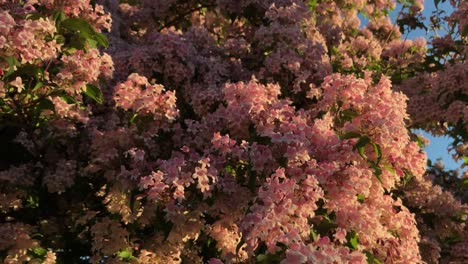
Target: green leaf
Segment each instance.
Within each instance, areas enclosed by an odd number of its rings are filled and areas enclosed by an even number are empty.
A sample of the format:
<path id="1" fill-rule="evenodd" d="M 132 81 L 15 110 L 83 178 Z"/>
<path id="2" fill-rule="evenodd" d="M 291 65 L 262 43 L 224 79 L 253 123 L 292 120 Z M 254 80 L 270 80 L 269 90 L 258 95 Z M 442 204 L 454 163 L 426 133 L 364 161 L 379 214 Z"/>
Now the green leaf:
<path id="1" fill-rule="evenodd" d="M 214 240 L 210 237 L 208 237 L 207 241 L 206 245 L 207 243 L 207 247 L 211 247 L 209 246 L 212 245 L 215 240 Z"/>
<path id="2" fill-rule="evenodd" d="M 6 61 L 8 63 L 9 67 L 8 71 L 4 74 L 3 78 L 6 78 L 12 74 L 15 70 L 15 68 L 21 65 L 19 61 L 13 56 L 10 56 L 6 57 L 2 57 L 2 59 Z"/>
<path id="3" fill-rule="evenodd" d="M 419 147 L 421 148 L 425 148 L 426 146 L 424 142 L 420 137 L 416 135 L 415 137 L 415 141 L 417 142 Z"/>
<path id="4" fill-rule="evenodd" d="M 53 102 L 48 99 L 42 99 L 37 105 L 35 108 L 35 112 L 38 117 L 44 110 L 48 110 L 55 111 L 55 107 L 53 103 Z"/>
<path id="5" fill-rule="evenodd" d="M 368 161 L 368 162 L 373 170 L 374 170 L 374 174 L 379 181 L 379 182 L 383 184 L 382 177 L 381 179 L 382 171 L 382 170 L 378 164 L 372 161 Z"/>
<path id="6" fill-rule="evenodd" d="M 432 162 L 429 158 L 427 161 L 427 165 L 428 167 L 432 167 Z"/>
<path id="7" fill-rule="evenodd" d="M 370 264 L 382 264 L 382 262 L 378 259 L 370 252 L 366 250 L 367 251 L 364 251 L 365 254 L 367 259 L 367 263 Z"/>
<path id="8" fill-rule="evenodd" d="M 468 178 L 464 178 L 461 183 L 461 187 L 464 188 L 468 188 Z"/>
<path id="9" fill-rule="evenodd" d="M 358 194 L 357 197 L 357 199 L 359 203 L 363 203 L 365 198 L 366 197 L 362 194 Z"/>
<path id="10" fill-rule="evenodd" d="M 347 241 L 347 246 L 351 248 L 352 249 L 358 249 L 359 244 L 359 240 L 355 231 L 353 230 L 349 232 L 348 232 L 346 236 L 348 243 Z"/>
<path id="11" fill-rule="evenodd" d="M 310 229 L 310 233 L 309 236 L 311 240 L 312 241 L 316 241 L 318 237 L 318 236 L 315 230 L 311 227 Z"/>
<path id="12" fill-rule="evenodd" d="M 414 177 L 410 171 L 408 169 L 404 168 L 403 167 L 404 176 L 402 182 L 403 180 L 403 185 L 405 185 L 410 182 L 410 180 Z"/>
<path id="13" fill-rule="evenodd" d="M 27 14 L 25 18 L 28 20 L 37 20 L 41 18 L 42 17 L 41 14 L 37 13 L 30 13 L 28 14 Z"/>
<path id="14" fill-rule="evenodd" d="M 354 118 L 359 115 L 357 112 L 351 109 L 346 109 L 342 111 L 341 110 L 340 117 L 341 121 L 350 121 Z"/>
<path id="15" fill-rule="evenodd" d="M 316 114 L 318 115 L 314 118 L 318 119 L 322 119 L 323 117 L 327 112 L 325 111 L 320 111 Z"/>
<path id="16" fill-rule="evenodd" d="M 53 20 L 55 21 L 57 27 L 59 27 L 62 21 L 64 21 L 66 18 L 66 16 L 64 12 L 60 10 L 58 11 L 56 11 L 53 16 Z"/>
<path id="17" fill-rule="evenodd" d="M 99 44 L 105 48 L 108 48 L 109 46 L 109 42 L 106 36 L 101 33 L 97 32 L 96 32 L 94 38 L 97 42 Z"/>
<path id="18" fill-rule="evenodd" d="M 449 235 L 449 236 L 444 239 L 444 243 L 445 242 L 449 244 L 452 244 L 462 241 L 463 239 L 460 234 L 454 233 L 450 234 Z"/>
<path id="19" fill-rule="evenodd" d="M 45 238 L 43 237 L 45 236 L 40 233 L 35 233 L 30 236 L 30 237 L 34 239 L 38 239 Z"/>
<path id="20" fill-rule="evenodd" d="M 268 255 L 264 254 L 259 254 L 256 259 L 257 263 L 259 262 L 262 263 L 267 261 L 268 259 Z"/>
<path id="21" fill-rule="evenodd" d="M 64 20 L 61 25 L 61 27 L 71 31 L 74 32 L 85 35 L 92 35 L 94 32 L 94 30 L 90 24 L 86 21 L 82 19 L 78 18 L 71 18 Z"/>
<path id="22" fill-rule="evenodd" d="M 44 84 L 43 83 L 39 81 L 39 82 L 36 83 L 32 90 L 33 91 L 35 91 L 40 88 L 44 86 Z"/>
<path id="23" fill-rule="evenodd" d="M 45 256 L 43 255 L 47 254 L 47 250 L 45 248 L 39 247 L 35 247 L 37 248 L 33 248 L 33 251 L 36 255 L 41 256 Z"/>
<path id="24" fill-rule="evenodd" d="M 29 76 L 29 78 L 33 78 L 37 81 L 41 80 L 44 76 L 45 75 L 44 70 L 40 67 L 36 65 L 27 64 L 21 66 L 17 68 L 17 70 L 10 75 L 10 78 L 14 78 L 19 76 L 22 77 L 24 83 L 25 81 Z"/>
<path id="25" fill-rule="evenodd" d="M 311 10 L 312 12 L 315 8 L 318 2 L 318 0 L 309 0 L 308 4 L 310 12 Z"/>
<path id="26" fill-rule="evenodd" d="M 96 86 L 91 84 L 87 84 L 86 86 L 86 90 L 84 92 L 86 95 L 96 101 L 97 103 L 102 104 L 103 102 L 103 95 L 101 90 Z"/>
<path id="27" fill-rule="evenodd" d="M 133 124 L 138 116 L 138 113 L 134 113 L 130 119 L 130 123 Z"/>
<path id="28" fill-rule="evenodd" d="M 468 156 L 464 156 L 463 159 L 465 165 L 468 165 Z"/>
<path id="29" fill-rule="evenodd" d="M 82 19 L 78 18 L 70 18 L 61 22 L 61 28 L 62 28 L 75 33 L 91 45 L 95 45 L 95 43 L 99 44 L 104 47 L 107 48 L 109 45 L 107 38 L 101 33 L 95 31 L 91 25 L 86 21 Z"/>
<path id="30" fill-rule="evenodd" d="M 235 167 L 234 169 L 233 166 L 228 164 L 227 166 L 226 164 L 225 171 L 225 172 L 230 174 L 234 176 L 236 175 L 235 171 Z"/>
<path id="31" fill-rule="evenodd" d="M 361 136 L 355 145 L 354 148 L 358 150 L 358 152 L 363 159 L 367 160 L 367 156 L 365 154 L 365 146 L 370 143 L 370 138 L 366 136 Z"/>
<path id="32" fill-rule="evenodd" d="M 29 208 L 38 208 L 39 206 L 39 197 L 36 195 L 31 195 L 33 194 L 29 195 L 26 201 L 26 207 Z"/>
<path id="33" fill-rule="evenodd" d="M 73 104 L 77 103 L 77 100 L 73 97 L 68 94 L 64 93 L 64 94 L 59 96 L 62 100 L 68 104 Z"/>
<path id="34" fill-rule="evenodd" d="M 284 256 L 280 256 L 282 255 L 281 250 L 280 252 L 273 254 L 268 253 L 266 254 L 259 254 L 256 259 L 256 262 L 254 263 L 261 264 L 267 264 L 276 263 L 280 263 L 281 260 L 284 259 Z"/>
<path id="35" fill-rule="evenodd" d="M 126 250 L 119 251 L 117 254 L 117 258 L 118 257 L 124 260 L 128 260 L 133 258 L 132 252 L 130 250 L 126 249 Z"/>
<path id="36" fill-rule="evenodd" d="M 357 132 L 353 131 L 350 131 L 340 136 L 341 141 L 342 140 L 346 139 L 357 138 L 361 137 L 361 134 Z"/>
<path id="37" fill-rule="evenodd" d="M 389 164 L 384 165 L 384 168 L 388 170 L 390 172 L 394 174 L 396 174 L 396 171 L 394 167 L 393 169 L 393 166 Z"/>
<path id="38" fill-rule="evenodd" d="M 327 235 L 331 232 L 335 232 L 334 231 L 337 227 L 337 225 L 332 218 L 334 217 L 334 212 L 333 212 L 329 214 L 324 214 L 321 222 L 315 226 L 315 228 L 316 232 L 322 236 L 322 237 Z"/>
<path id="39" fill-rule="evenodd" d="M 378 165 L 382 157 L 382 151 L 380 145 L 379 145 L 375 143 L 372 144 L 377 157 L 377 163 Z"/>
<path id="40" fill-rule="evenodd" d="M 86 43 L 92 48 L 98 48 L 98 42 L 95 40 L 91 38 L 87 38 L 85 43 Z M 84 44 L 83 48 L 85 46 Z"/>
<path id="41" fill-rule="evenodd" d="M 20 62 L 13 56 L 9 56 L 7 57 L 3 57 L 4 60 L 8 63 L 10 67 L 15 66 L 19 66 L 20 64 Z"/>

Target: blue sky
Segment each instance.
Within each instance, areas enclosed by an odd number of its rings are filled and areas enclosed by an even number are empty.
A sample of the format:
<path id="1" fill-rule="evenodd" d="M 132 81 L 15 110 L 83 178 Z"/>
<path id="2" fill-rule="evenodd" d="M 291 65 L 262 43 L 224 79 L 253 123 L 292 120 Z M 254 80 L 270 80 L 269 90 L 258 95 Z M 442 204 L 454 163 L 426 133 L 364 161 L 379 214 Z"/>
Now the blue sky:
<path id="1" fill-rule="evenodd" d="M 417 130 L 416 133 L 422 133 L 424 137 L 430 140 L 430 144 L 425 148 L 429 159 L 431 159 L 434 163 L 437 159 L 441 158 L 444 164 L 445 164 L 445 168 L 454 170 L 460 167 L 462 163 L 461 161 L 457 163 L 453 160 L 451 155 L 448 151 L 448 148 L 452 141 L 449 137 L 436 137 L 429 134 L 421 130 Z M 433 0 L 425 0 L 423 14 L 427 20 L 424 21 L 428 22 L 432 12 L 436 10 L 436 8 Z M 417 29 L 408 33 L 408 39 L 414 39 L 419 37 L 423 37 L 427 39 L 431 36 L 432 32 L 427 32 L 422 29 Z M 448 0 L 443 3 L 439 3 L 438 6 L 439 10 L 444 10 L 448 16 L 453 10 L 453 9 Z M 394 23 L 400 9 L 399 4 L 395 9 L 390 15 Z M 361 22 L 361 26 L 366 25 L 368 21 L 364 17 L 360 16 Z"/>
<path id="2" fill-rule="evenodd" d="M 430 140 L 430 144 L 425 149 L 427 153 L 429 159 L 434 160 L 441 158 L 445 165 L 446 169 L 456 169 L 460 167 L 461 161 L 457 164 L 452 158 L 451 154 L 449 154 L 448 149 L 449 146 L 452 141 L 449 137 L 435 137 L 423 131 L 417 131 L 422 133 L 423 135 Z M 424 7 L 423 14 L 426 18 L 427 22 L 432 13 L 436 8 L 433 0 L 424 1 Z M 408 35 L 408 39 L 413 39 L 419 37 L 423 37 L 428 38 L 432 32 L 427 33 L 422 29 L 418 29 L 413 31 Z M 438 5 L 439 9 L 445 11 L 447 15 L 451 13 L 453 9 L 448 0 L 447 1 Z M 394 15 L 393 18 L 394 20 L 396 15 Z M 398 8 L 395 10 L 399 10 Z"/>
<path id="3" fill-rule="evenodd" d="M 430 140 L 430 144 L 425 148 L 429 159 L 436 162 L 436 159 L 441 158 L 445 165 L 445 168 L 454 170 L 460 167 L 462 163 L 461 161 L 457 164 L 452 158 L 447 149 L 450 144 L 452 140 L 448 137 L 435 137 L 427 133 L 422 132 L 423 135 Z"/>

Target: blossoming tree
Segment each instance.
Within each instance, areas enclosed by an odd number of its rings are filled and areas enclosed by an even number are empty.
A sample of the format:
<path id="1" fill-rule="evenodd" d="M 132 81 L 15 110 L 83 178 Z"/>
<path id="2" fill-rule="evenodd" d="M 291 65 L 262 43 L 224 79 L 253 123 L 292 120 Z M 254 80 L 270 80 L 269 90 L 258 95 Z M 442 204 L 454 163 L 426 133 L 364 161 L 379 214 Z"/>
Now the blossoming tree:
<path id="1" fill-rule="evenodd" d="M 453 137 L 458 159 L 467 159 L 467 94 L 466 53 L 468 4 L 452 0 L 455 11 L 444 19 L 451 28 L 445 36 L 432 38 L 429 50 L 425 39 L 407 40 L 404 33 L 421 25 L 422 1 L 395 1 L 205 0 L 198 1 L 170 0 L 89 1 L 85 0 L 0 0 L 0 238 L 0 258 L 6 263 L 408 263 L 466 261 L 467 221 L 466 181 L 456 180 L 457 185 L 447 188 L 432 184 L 426 171 L 426 156 L 420 146 L 425 141 L 408 130 L 417 127 Z M 399 13 L 395 24 L 390 20 L 389 13 L 396 9 Z M 434 15 L 433 26 L 443 15 Z M 432 170 L 431 176 L 447 173 Z M 370 21 L 361 26 L 360 17 Z"/>

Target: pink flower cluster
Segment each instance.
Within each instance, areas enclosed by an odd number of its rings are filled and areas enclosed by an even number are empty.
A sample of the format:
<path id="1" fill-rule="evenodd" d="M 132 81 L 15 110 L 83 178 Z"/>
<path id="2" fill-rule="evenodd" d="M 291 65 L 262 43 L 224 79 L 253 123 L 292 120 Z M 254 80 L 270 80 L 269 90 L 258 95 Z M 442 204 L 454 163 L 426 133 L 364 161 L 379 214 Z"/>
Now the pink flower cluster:
<path id="1" fill-rule="evenodd" d="M 465 247 L 468 242 L 467 238 L 468 236 L 466 225 L 468 206 L 462 203 L 453 196 L 450 192 L 442 190 L 441 186 L 434 186 L 431 182 L 428 174 L 425 177 L 412 182 L 404 188 L 404 197 L 407 203 L 410 208 L 416 208 L 422 212 L 416 219 L 420 230 L 422 234 L 422 239 L 421 248 L 425 248 L 426 255 L 423 260 L 463 262 L 466 257 L 466 252 L 460 251 L 461 248 Z"/>
<path id="2" fill-rule="evenodd" d="M 0 94 L 7 107 L 2 107 L 1 112 L 18 111 L 18 107 L 15 102 L 30 106 L 34 105 L 41 101 L 48 100 L 53 104 L 57 111 L 53 113 L 45 111 L 41 114 L 46 118 L 52 119 L 57 116 L 64 118 L 74 118 L 86 123 L 89 111 L 82 109 L 59 96 L 65 93 L 71 95 L 78 104 L 82 103 L 82 92 L 86 91 L 86 84 L 98 84 L 101 78 L 110 78 L 113 71 L 113 63 L 110 55 L 102 54 L 96 47 L 85 50 L 70 49 L 64 41 L 65 37 L 59 28 L 60 24 L 53 12 L 58 11 L 63 11 L 64 19 L 74 19 L 83 17 L 98 32 L 104 27 L 108 27 L 110 17 L 105 13 L 101 5 L 91 6 L 89 1 L 27 1 L 21 2 L 11 1 L 0 4 L 0 33 L 0 55 L 2 59 L 0 63 L 0 74 L 2 78 Z M 7 75 L 18 69 L 27 76 L 15 76 L 11 77 Z M 31 91 L 35 96 L 24 96 L 25 91 Z M 16 89 L 15 93 L 7 93 L 10 88 Z M 35 74 L 34 80 L 31 79 L 31 74 Z"/>
<path id="3" fill-rule="evenodd" d="M 178 116 L 178 112 L 175 106 L 176 100 L 175 93 L 171 91 L 164 92 L 164 87 L 160 85 L 151 85 L 145 77 L 140 76 L 137 74 L 131 74 L 126 82 L 119 84 L 115 89 L 114 99 L 117 107 L 120 107 L 126 110 L 130 110 L 137 114 L 144 115 L 152 115 L 154 120 L 173 120 Z"/>
<path id="4" fill-rule="evenodd" d="M 415 74 L 425 62 L 426 45 L 423 40 L 407 41 L 385 13 L 396 6 L 394 1 L 306 1 L 292 0 L 124 1 L 52 0 L 0 1 L 0 137 L 11 152 L 0 151 L 0 258 L 6 262 L 44 262 L 139 263 L 324 263 L 418 263 L 432 259 L 462 259 L 467 236 L 464 223 L 466 206 L 423 177 L 426 169 L 426 155 L 410 137 L 407 124 L 435 129 L 433 122 L 459 123 L 467 105 L 456 97 L 464 93 L 463 62 L 460 57 L 443 71 Z M 113 23 L 107 55 L 94 46 L 107 42 L 100 30 L 110 29 L 111 15 Z M 421 1 L 412 1 L 408 15 L 415 16 L 421 9 Z M 359 13 L 369 16 L 370 24 L 359 29 Z M 452 48 L 459 42 L 441 44 L 433 46 L 440 50 Z M 452 18 L 464 23 L 462 7 Z M 427 216 L 434 216 L 442 224 L 433 226 Z M 462 143 L 456 150 L 465 154 L 466 149 Z M 404 73 L 415 78 L 395 78 Z M 434 103 L 422 104 L 423 99 Z"/>
<path id="5" fill-rule="evenodd" d="M 403 175 L 402 169 L 407 169 L 419 178 L 424 171 L 425 156 L 411 143 L 404 127 L 404 97 L 390 91 L 390 83 L 384 79 L 374 87 L 369 81 L 336 75 L 329 77 L 322 86 L 324 108 L 341 101 L 344 110 L 352 105 L 359 115 L 336 131 L 335 113 L 329 113 L 322 119 L 314 119 L 311 111 L 296 111 L 290 107 L 288 101 L 278 99 L 280 87 L 272 85 L 264 86 L 255 81 L 226 85 L 224 89 L 226 108 L 222 107 L 212 114 L 231 132 L 225 136 L 215 133 L 211 141 L 212 146 L 202 160 L 190 147 L 184 146 L 180 151 L 174 152 L 169 160 L 160 160 L 160 171 L 144 178 L 141 187 L 148 189 L 148 195 L 156 199 L 159 203 L 167 199 L 167 191 L 173 197 L 167 208 L 171 221 L 177 226 L 177 237 L 187 221 L 203 221 L 198 215 L 192 220 L 180 212 L 187 206 L 196 206 L 192 212 L 208 210 L 203 201 L 209 197 L 223 197 L 228 189 L 224 187 L 227 183 L 235 190 L 250 186 L 256 194 L 253 206 L 247 206 L 248 200 L 239 200 L 238 206 L 243 205 L 251 213 L 235 218 L 217 203 L 206 212 L 218 214 L 222 223 L 229 221 L 226 226 L 242 232 L 242 240 L 247 245 L 240 250 L 248 256 L 263 243 L 272 255 L 280 250 L 278 243 L 288 246 L 286 261 L 300 257 L 311 261 L 325 258 L 333 251 L 336 259 L 346 259 L 358 262 L 364 259 L 363 251 L 370 250 L 379 258 L 389 261 L 412 262 L 420 259 L 417 246 L 418 236 L 414 218 L 400 201 L 384 194 L 384 188 L 392 189 Z M 395 168 L 396 172 L 384 171 L 382 175 L 383 186 L 364 160 L 352 148 L 354 140 L 340 140 L 336 134 L 343 128 L 366 134 L 382 147 L 382 162 Z M 324 215 L 316 215 L 319 200 L 323 201 L 327 212 L 335 215 L 335 221 L 338 227 L 331 237 L 326 236 L 316 241 L 310 241 L 309 233 L 324 220 Z M 358 252 L 353 253 L 343 246 L 346 232 L 355 231 L 361 244 Z M 272 143 L 250 144 L 244 141 L 239 145 L 230 137 L 253 140 L 252 125 L 257 136 L 268 138 Z M 208 125 L 212 117 L 201 120 L 200 128 Z M 198 192 L 203 195 L 198 205 L 193 200 Z M 232 252 L 223 256 L 227 261 L 233 257 Z M 364 202 L 358 202 L 357 195 L 364 195 Z M 283 158 L 287 163 L 287 168 L 280 168 Z M 250 167 L 260 161 L 267 165 Z M 194 233 L 192 227 L 184 232 Z M 375 121 L 363 121 L 373 117 Z M 214 213 L 221 209 L 224 214 Z M 198 233 L 205 228 L 197 227 Z M 371 149 L 367 149 L 370 158 Z M 349 160 L 352 165 L 346 165 Z"/>
<path id="6" fill-rule="evenodd" d="M 22 63 L 35 63 L 38 61 L 47 61 L 56 58 L 61 46 L 54 37 L 56 32 L 56 28 L 53 22 L 48 18 L 41 18 L 38 20 L 23 20 L 15 21 L 9 13 L 3 12 L 0 15 L 0 19 L 4 24 L 2 27 L 2 35 L 0 38 L 0 47 L 3 49 L 2 56 L 16 56 L 20 57 Z"/>

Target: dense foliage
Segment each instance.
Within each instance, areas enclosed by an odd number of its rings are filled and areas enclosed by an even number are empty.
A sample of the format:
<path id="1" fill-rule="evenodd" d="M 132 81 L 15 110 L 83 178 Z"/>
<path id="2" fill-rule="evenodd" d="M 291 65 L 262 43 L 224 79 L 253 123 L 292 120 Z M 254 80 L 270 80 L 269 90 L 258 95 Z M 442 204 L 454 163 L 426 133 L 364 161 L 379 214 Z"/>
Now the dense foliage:
<path id="1" fill-rule="evenodd" d="M 467 197 L 467 175 L 445 170 L 440 164 L 428 164 L 422 146 L 428 142 L 410 129 L 418 128 L 453 138 L 454 158 L 468 163 L 468 112 L 467 35 L 468 1 L 434 1 L 454 7 L 450 14 L 438 9 L 427 24 L 422 16 L 423 1 L 239 0 L 129 0 L 0 0 L 0 231 L 0 258 L 6 263 L 337 263 L 463 263 L 468 260 Z M 408 40 L 407 32 L 424 27 L 433 37 Z M 391 12 L 398 12 L 394 22 L 390 19 Z"/>

